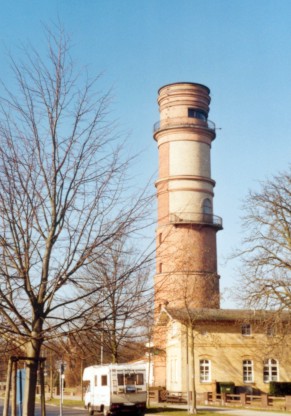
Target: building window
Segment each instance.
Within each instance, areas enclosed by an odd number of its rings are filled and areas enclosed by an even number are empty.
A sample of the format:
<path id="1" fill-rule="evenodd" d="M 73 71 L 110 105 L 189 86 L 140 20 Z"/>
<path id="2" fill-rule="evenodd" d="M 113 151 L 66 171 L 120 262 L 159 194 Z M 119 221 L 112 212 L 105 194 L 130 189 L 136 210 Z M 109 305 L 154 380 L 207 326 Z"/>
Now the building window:
<path id="1" fill-rule="evenodd" d="M 253 372 L 253 361 L 251 360 L 244 360 L 243 363 L 243 382 L 246 383 L 251 383 L 254 381 Z"/>
<path id="2" fill-rule="evenodd" d="M 250 336 L 251 334 L 251 325 L 247 323 L 245 324 L 243 324 L 241 328 L 241 334 L 244 336 Z"/>
<path id="3" fill-rule="evenodd" d="M 159 273 L 162 273 L 162 268 L 163 270 L 162 264 L 163 263 L 159 263 Z"/>
<path id="4" fill-rule="evenodd" d="M 177 358 L 175 357 L 171 357 L 170 362 L 170 379 L 172 383 L 176 383 L 177 381 Z"/>
<path id="5" fill-rule="evenodd" d="M 192 108 L 188 108 L 188 117 L 193 118 L 202 119 L 200 120 L 206 121 L 207 119 L 207 115 L 203 110 Z"/>
<path id="6" fill-rule="evenodd" d="M 161 244 L 162 242 L 162 233 L 159 233 L 158 236 L 158 243 Z"/>
<path id="7" fill-rule="evenodd" d="M 268 359 L 264 361 L 264 363 L 263 378 L 265 383 L 267 383 L 273 381 L 279 381 L 278 374 L 278 364 L 277 360 L 273 359 Z"/>
<path id="8" fill-rule="evenodd" d="M 202 383 L 211 381 L 210 364 L 210 360 L 204 359 L 200 360 L 199 368 L 200 370 L 200 382 Z"/>
<path id="9" fill-rule="evenodd" d="M 171 338 L 176 338 L 179 334 L 179 324 L 177 322 L 173 322 L 171 326 Z"/>
<path id="10" fill-rule="evenodd" d="M 275 328 L 272 326 L 267 326 L 266 333 L 268 337 L 272 337 L 275 336 Z"/>
<path id="11" fill-rule="evenodd" d="M 102 375 L 101 378 L 101 386 L 107 386 L 107 375 Z"/>

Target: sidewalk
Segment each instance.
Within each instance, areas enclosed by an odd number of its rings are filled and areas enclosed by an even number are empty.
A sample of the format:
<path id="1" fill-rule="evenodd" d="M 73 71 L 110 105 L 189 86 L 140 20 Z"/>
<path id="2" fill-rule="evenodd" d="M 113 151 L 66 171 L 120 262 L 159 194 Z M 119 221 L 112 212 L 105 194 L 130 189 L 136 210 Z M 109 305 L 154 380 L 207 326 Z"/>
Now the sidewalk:
<path id="1" fill-rule="evenodd" d="M 211 411 L 217 413 L 217 415 L 222 414 L 226 415 L 245 416 L 276 416 L 291 415 L 291 412 L 262 410 L 258 409 L 259 410 L 237 408 L 208 406 L 204 406 L 198 405 L 197 408 L 202 410 Z M 173 408 L 177 409 L 186 410 L 188 406 L 184 405 L 175 405 L 167 404 L 165 407 L 161 406 L 161 409 L 173 409 Z M 156 413 L 155 416 L 159 416 Z"/>
<path id="2" fill-rule="evenodd" d="M 276 416 L 289 415 L 291 414 L 290 412 L 270 411 L 247 409 L 226 408 L 216 407 L 198 406 L 198 409 L 208 410 L 210 411 L 217 412 L 217 414 L 223 414 L 227 415 L 228 414 L 240 416 L 259 416 L 263 415 L 268 416 Z"/>

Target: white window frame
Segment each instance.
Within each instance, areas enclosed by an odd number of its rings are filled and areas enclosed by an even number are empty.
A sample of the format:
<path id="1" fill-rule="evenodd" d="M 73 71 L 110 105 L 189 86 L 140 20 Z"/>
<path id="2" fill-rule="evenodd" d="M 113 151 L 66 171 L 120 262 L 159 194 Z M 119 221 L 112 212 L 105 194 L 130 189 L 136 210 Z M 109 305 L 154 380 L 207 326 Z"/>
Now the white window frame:
<path id="1" fill-rule="evenodd" d="M 241 334 L 244 336 L 250 336 L 252 333 L 251 324 L 247 323 L 243 323 L 245 324 L 242 324 L 241 329 Z"/>
<path id="2" fill-rule="evenodd" d="M 272 326 L 267 326 L 266 333 L 268 337 L 274 337 L 275 335 L 275 328 Z"/>
<path id="3" fill-rule="evenodd" d="M 177 383 L 178 369 L 178 362 L 177 357 L 174 356 L 170 358 L 170 379 L 171 383 Z"/>
<path id="4" fill-rule="evenodd" d="M 176 321 L 172 321 L 171 328 L 170 336 L 172 339 L 177 337 L 179 334 L 179 328 L 180 330 L 179 323 Z"/>
<path id="5" fill-rule="evenodd" d="M 254 373 L 253 364 L 253 360 L 247 359 L 245 361 L 244 359 L 242 363 L 243 371 L 243 382 L 246 383 L 253 383 L 254 381 Z"/>
<path id="6" fill-rule="evenodd" d="M 211 361 L 208 359 L 200 359 L 199 362 L 199 373 L 200 383 L 207 383 L 211 382 Z"/>
<path id="7" fill-rule="evenodd" d="M 263 367 L 263 379 L 264 383 L 268 383 L 274 381 L 279 381 L 279 365 L 278 360 L 271 358 L 264 360 Z"/>

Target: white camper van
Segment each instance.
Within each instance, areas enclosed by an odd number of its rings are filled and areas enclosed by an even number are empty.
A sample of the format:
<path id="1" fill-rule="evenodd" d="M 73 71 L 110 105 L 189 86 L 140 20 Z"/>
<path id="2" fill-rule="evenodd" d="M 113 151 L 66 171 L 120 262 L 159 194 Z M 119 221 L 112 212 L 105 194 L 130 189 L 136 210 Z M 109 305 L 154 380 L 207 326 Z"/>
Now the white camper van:
<path id="1" fill-rule="evenodd" d="M 143 416 L 146 408 L 146 383 L 147 379 L 146 374 L 146 364 L 111 364 L 109 365 L 95 365 L 84 369 L 83 378 L 84 381 L 90 381 L 85 396 L 85 406 L 88 410 L 90 415 L 94 415 L 94 413 L 102 413 L 107 416 L 116 416 L 120 414 L 127 413 Z"/>

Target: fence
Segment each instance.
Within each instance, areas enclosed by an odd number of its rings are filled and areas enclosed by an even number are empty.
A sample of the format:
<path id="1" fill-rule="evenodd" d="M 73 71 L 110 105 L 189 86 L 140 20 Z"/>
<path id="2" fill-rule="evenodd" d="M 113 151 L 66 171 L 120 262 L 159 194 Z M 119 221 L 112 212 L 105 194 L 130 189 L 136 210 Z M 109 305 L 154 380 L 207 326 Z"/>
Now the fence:
<path id="1" fill-rule="evenodd" d="M 230 405 L 246 407 L 257 407 L 266 408 L 270 407 L 283 410 L 291 410 L 291 396 L 278 397 L 267 395 L 269 394 L 253 395 L 244 393 L 236 394 L 225 393 L 217 394 L 208 392 L 204 394 L 204 402 L 208 404 L 216 404 L 224 406 L 229 404 Z"/>
<path id="2" fill-rule="evenodd" d="M 244 393 L 237 394 L 227 393 L 215 394 L 217 393 L 206 392 L 208 393 L 203 393 L 197 394 L 197 404 L 210 404 L 224 406 L 231 406 L 261 408 L 283 410 L 291 410 L 291 396 L 287 396 L 281 397 L 271 396 L 267 394 L 255 395 Z M 179 404 L 187 404 L 187 392 L 180 392 L 168 391 L 160 389 L 151 390 L 150 388 L 149 395 L 150 400 L 157 402 L 163 402 Z M 189 398 L 191 401 L 191 392 Z"/>

